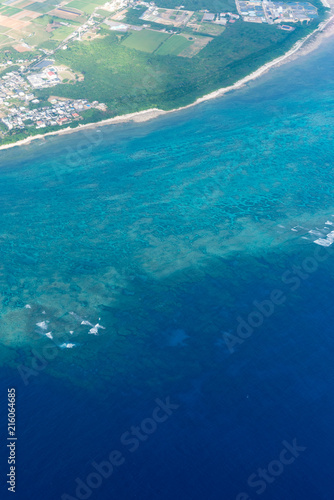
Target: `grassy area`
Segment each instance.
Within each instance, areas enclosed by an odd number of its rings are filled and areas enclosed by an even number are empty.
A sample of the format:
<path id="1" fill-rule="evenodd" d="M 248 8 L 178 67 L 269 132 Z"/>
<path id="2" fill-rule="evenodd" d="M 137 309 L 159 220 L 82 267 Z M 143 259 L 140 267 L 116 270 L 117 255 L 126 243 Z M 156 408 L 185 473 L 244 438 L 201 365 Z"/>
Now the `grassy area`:
<path id="1" fill-rule="evenodd" d="M 38 46 L 41 48 L 47 49 L 49 50 L 53 50 L 59 45 L 59 41 L 51 39 L 50 39 L 43 42 Z"/>
<path id="2" fill-rule="evenodd" d="M 181 52 L 188 47 L 192 45 L 193 42 L 189 41 L 184 37 L 180 35 L 174 35 L 167 40 L 156 50 L 155 54 L 158 55 L 177 55 Z"/>
<path id="3" fill-rule="evenodd" d="M 22 11 L 20 9 L 13 7 L 7 6 L 0 9 L 0 14 L 4 16 L 8 16 L 9 17 Z"/>
<path id="4" fill-rule="evenodd" d="M 6 35 L 2 34 L 0 34 L 0 44 L 2 44 L 9 41 L 9 39 Z"/>
<path id="5" fill-rule="evenodd" d="M 141 31 L 133 31 L 128 37 L 124 39 L 122 43 L 125 47 L 151 53 L 155 51 L 170 35 L 165 33 L 147 30 L 143 30 Z"/>
<path id="6" fill-rule="evenodd" d="M 52 40 L 61 41 L 63 40 L 75 31 L 76 27 L 74 26 L 62 26 L 52 31 Z"/>
<path id="7" fill-rule="evenodd" d="M 104 17 L 109 17 L 111 14 L 111 12 L 101 9 L 99 9 L 95 12 L 98 14 Z"/>
<path id="8" fill-rule="evenodd" d="M 57 2 L 55 1 L 51 3 L 47 2 L 42 3 L 36 2 L 28 6 L 25 10 L 27 10 L 40 13 L 46 13 L 53 9 Z"/>
<path id="9" fill-rule="evenodd" d="M 199 23 L 199 28 L 196 32 L 203 34 L 207 34 L 211 36 L 217 36 L 221 34 L 225 29 L 225 27 L 221 25 L 217 25 L 212 23 L 205 22 L 203 23 Z M 242 22 L 241 20 L 240 23 Z"/>
<path id="10" fill-rule="evenodd" d="M 0 24 L 0 32 L 1 34 L 6 32 L 10 29 L 8 27 L 2 26 Z"/>
<path id="11" fill-rule="evenodd" d="M 94 10 L 96 7 L 96 5 L 92 3 L 87 2 L 80 0 L 74 0 L 72 1 L 66 5 L 66 8 L 76 9 L 86 13 L 87 14 L 91 14 Z"/>

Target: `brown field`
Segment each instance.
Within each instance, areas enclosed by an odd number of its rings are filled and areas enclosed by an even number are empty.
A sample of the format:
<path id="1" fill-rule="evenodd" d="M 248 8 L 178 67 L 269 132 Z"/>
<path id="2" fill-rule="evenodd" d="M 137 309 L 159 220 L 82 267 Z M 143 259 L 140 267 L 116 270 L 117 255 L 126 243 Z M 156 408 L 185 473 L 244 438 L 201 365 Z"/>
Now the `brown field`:
<path id="1" fill-rule="evenodd" d="M 179 54 L 178 55 L 182 57 L 186 57 L 190 58 L 192 57 L 201 51 L 207 44 L 213 40 L 213 38 L 209 37 L 195 37 L 194 35 L 182 34 L 180 34 L 189 40 L 189 38 L 192 38 L 193 43 Z"/>
<path id="2" fill-rule="evenodd" d="M 28 25 L 30 23 L 28 22 L 22 21 L 14 19 L 11 17 L 1 16 L 0 14 L 0 25 L 14 29 L 22 29 Z"/>
<path id="3" fill-rule="evenodd" d="M 26 10 L 22 10 L 22 11 L 10 17 L 13 19 L 22 20 L 24 17 L 34 19 L 40 16 L 41 16 L 41 14 L 37 12 L 34 12 Z"/>
<path id="4" fill-rule="evenodd" d="M 128 10 L 129 9 L 125 9 L 123 10 L 112 17 L 113 20 L 120 20 L 124 19 L 125 16 Z"/>
<path id="5" fill-rule="evenodd" d="M 77 17 L 81 15 L 80 14 L 78 11 L 78 14 L 73 14 L 57 9 L 51 10 L 53 11 L 48 12 L 49 15 L 71 20 L 76 20 Z"/>

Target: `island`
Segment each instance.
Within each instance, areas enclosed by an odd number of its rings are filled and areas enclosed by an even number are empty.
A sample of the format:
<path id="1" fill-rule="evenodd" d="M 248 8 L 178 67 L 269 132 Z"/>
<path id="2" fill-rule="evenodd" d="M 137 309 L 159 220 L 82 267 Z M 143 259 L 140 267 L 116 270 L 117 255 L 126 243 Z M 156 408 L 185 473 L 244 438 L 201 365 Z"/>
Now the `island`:
<path id="1" fill-rule="evenodd" d="M 223 88 L 229 88 L 255 71 L 286 53 L 299 42 L 308 38 L 330 19 L 330 6 L 318 0 L 298 2 L 262 0 L 217 0 L 214 4 L 214 11 L 207 0 L 184 0 L 182 5 L 175 5 L 175 0 L 157 0 L 150 2 L 134 0 L 43 0 L 4 0 L 0 7 L 0 146 L 4 147 L 32 137 L 71 129 L 98 122 L 107 122 L 114 117 L 130 116 L 154 109 L 157 113 L 187 106 L 206 95 Z"/>

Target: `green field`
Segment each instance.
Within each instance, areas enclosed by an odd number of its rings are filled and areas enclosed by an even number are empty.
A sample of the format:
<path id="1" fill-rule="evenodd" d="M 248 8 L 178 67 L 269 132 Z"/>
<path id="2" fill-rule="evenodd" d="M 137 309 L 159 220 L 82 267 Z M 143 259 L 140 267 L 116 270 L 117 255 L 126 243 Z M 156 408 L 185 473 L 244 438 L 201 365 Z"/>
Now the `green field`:
<path id="1" fill-rule="evenodd" d="M 166 33 L 159 32 L 147 30 L 143 30 L 141 31 L 133 31 L 122 43 L 125 47 L 145 52 L 151 53 L 155 51 L 170 35 Z"/>
<path id="2" fill-rule="evenodd" d="M 0 34 L 0 44 L 2 44 L 9 41 L 9 39 L 6 35 Z"/>
<path id="3" fill-rule="evenodd" d="M 31 36 L 26 36 L 24 37 L 24 41 L 30 45 L 39 45 L 47 40 L 51 39 L 52 34 L 46 32 L 43 26 L 32 23 L 26 28 L 26 31 L 31 33 Z"/>
<path id="4" fill-rule="evenodd" d="M 44 5 L 43 3 L 39 3 L 37 2 L 28 6 L 26 9 L 27 10 L 40 13 L 45 13 L 51 10 L 52 10 L 52 6 Z"/>
<path id="5" fill-rule="evenodd" d="M 1 34 L 7 32 L 10 28 L 3 26 L 0 25 L 0 32 Z"/>
<path id="6" fill-rule="evenodd" d="M 184 37 L 180 35 L 173 35 L 160 46 L 155 52 L 156 55 L 177 55 L 181 53 L 185 49 L 190 46 L 194 42 L 189 41 Z"/>
<path id="7" fill-rule="evenodd" d="M 208 34 L 209 35 L 213 36 L 217 36 L 221 34 L 226 28 L 225 27 L 221 25 L 217 25 L 212 23 L 205 22 L 203 23 L 199 23 L 200 28 L 198 29 L 198 33 Z"/>
<path id="8" fill-rule="evenodd" d="M 94 10 L 97 6 L 96 4 L 87 2 L 80 0 L 74 0 L 67 4 L 65 8 L 70 8 L 79 10 L 86 13 L 87 14 L 92 14 Z"/>
<path id="9" fill-rule="evenodd" d="M 59 45 L 59 41 L 50 39 L 43 42 L 38 46 L 41 48 L 52 50 L 53 50 Z"/>
<path id="10" fill-rule="evenodd" d="M 62 41 L 63 40 L 72 33 L 76 29 L 75 26 L 71 26 L 67 27 L 68 26 L 61 26 L 63 27 L 56 28 L 56 29 L 52 31 L 52 40 Z"/>
<path id="11" fill-rule="evenodd" d="M 21 12 L 21 9 L 20 9 L 13 7 L 8 6 L 0 9 L 0 14 L 6 16 L 10 17 L 11 16 L 20 12 Z"/>
<path id="12" fill-rule="evenodd" d="M 99 9 L 95 12 L 98 14 L 105 17 L 109 17 L 112 13 L 108 11 L 101 9 Z"/>
<path id="13" fill-rule="evenodd" d="M 56 1 L 58 0 L 46 0 L 42 3 L 36 2 L 28 6 L 25 10 L 27 10 L 35 12 L 44 13 L 48 12 L 53 9 L 58 2 Z"/>

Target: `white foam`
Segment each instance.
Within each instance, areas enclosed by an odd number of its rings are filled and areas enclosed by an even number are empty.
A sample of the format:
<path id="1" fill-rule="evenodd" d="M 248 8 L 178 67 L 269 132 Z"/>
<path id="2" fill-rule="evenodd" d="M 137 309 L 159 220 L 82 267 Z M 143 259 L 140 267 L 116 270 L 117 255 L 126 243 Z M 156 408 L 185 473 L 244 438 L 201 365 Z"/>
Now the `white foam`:
<path id="1" fill-rule="evenodd" d="M 91 334 L 98 335 L 98 330 L 99 328 L 104 329 L 106 328 L 104 327 L 98 323 L 94 326 L 94 327 L 90 329 L 88 333 Z"/>
<path id="2" fill-rule="evenodd" d="M 47 323 L 48 325 L 49 321 L 43 321 L 35 324 L 37 325 L 37 326 L 44 330 L 48 329 L 47 328 Z"/>
<path id="3" fill-rule="evenodd" d="M 52 331 L 48 332 L 45 334 L 48 338 L 53 339 L 52 332 L 50 332 Z"/>
<path id="4" fill-rule="evenodd" d="M 105 327 L 104 327 L 98 323 L 94 326 L 97 328 L 105 329 Z"/>
<path id="5" fill-rule="evenodd" d="M 333 225 L 333 222 L 329 221 L 326 221 L 325 224 L 328 225 Z"/>
<path id="6" fill-rule="evenodd" d="M 83 320 L 81 323 L 81 325 L 88 325 L 93 327 L 93 324 L 86 320 Z"/>
<path id="7" fill-rule="evenodd" d="M 313 242 L 319 245 L 327 247 L 331 245 L 334 241 L 334 231 L 330 231 L 332 232 L 328 233 L 326 238 L 319 238 Z"/>
<path id="8" fill-rule="evenodd" d="M 317 236 L 323 236 L 323 232 L 322 232 L 318 230 L 319 231 L 311 230 L 310 229 L 309 234 L 311 234 Z"/>
<path id="9" fill-rule="evenodd" d="M 31 305 L 30 304 L 26 304 L 24 307 L 27 309 L 31 309 Z"/>
<path id="10" fill-rule="evenodd" d="M 70 343 L 64 343 L 59 346 L 61 348 L 71 348 L 75 347 L 76 344 Z"/>

